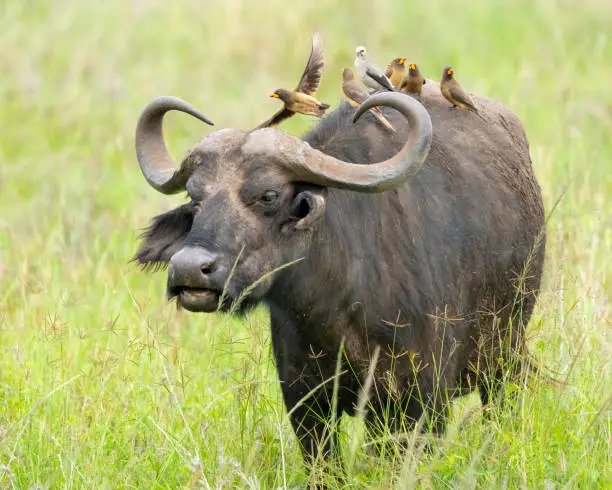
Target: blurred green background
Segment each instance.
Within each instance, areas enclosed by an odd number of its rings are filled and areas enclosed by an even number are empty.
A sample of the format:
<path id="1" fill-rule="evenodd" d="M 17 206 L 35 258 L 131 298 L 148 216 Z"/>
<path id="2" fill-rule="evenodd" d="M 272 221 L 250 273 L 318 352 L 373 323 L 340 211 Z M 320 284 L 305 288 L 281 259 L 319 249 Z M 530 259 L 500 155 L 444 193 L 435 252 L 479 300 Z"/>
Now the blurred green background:
<path id="1" fill-rule="evenodd" d="M 452 63 L 465 89 L 496 99 L 518 113 L 527 129 L 534 166 L 549 214 L 546 274 L 538 307 L 530 327 L 530 347 L 538 361 L 556 371 L 569 384 L 560 388 L 536 384 L 520 395 L 518 404 L 483 423 L 476 396 L 457 403 L 454 422 L 433 456 L 414 453 L 388 461 L 371 454 L 357 421 L 344 421 L 343 451 L 349 472 L 348 488 L 612 488 L 611 442 L 612 273 L 612 4 L 608 0 L 366 1 L 205 1 L 107 0 L 103 2 L 3 0 L 0 15 L 0 488 L 270 488 L 302 486 L 308 480 L 283 406 L 270 353 L 267 316 L 263 307 L 242 321 L 219 315 L 188 315 L 165 302 L 165 273 L 145 274 L 128 261 L 136 250 L 138 234 L 151 217 L 183 201 L 183 196 L 163 197 L 147 186 L 136 163 L 132 134 L 140 111 L 152 97 L 172 94 L 192 102 L 220 127 L 252 128 L 280 107 L 268 94 L 277 87 L 293 88 L 301 75 L 315 29 L 322 34 L 327 64 L 318 98 L 335 106 L 341 101 L 341 68 L 353 66 L 355 46 L 362 43 L 380 66 L 401 55 L 418 64 L 426 77 L 439 80 L 442 67 Z M 211 129 L 186 116 L 168 114 L 165 125 L 168 145 L 176 159 Z M 300 135 L 316 121 L 298 115 L 280 128 Z"/>

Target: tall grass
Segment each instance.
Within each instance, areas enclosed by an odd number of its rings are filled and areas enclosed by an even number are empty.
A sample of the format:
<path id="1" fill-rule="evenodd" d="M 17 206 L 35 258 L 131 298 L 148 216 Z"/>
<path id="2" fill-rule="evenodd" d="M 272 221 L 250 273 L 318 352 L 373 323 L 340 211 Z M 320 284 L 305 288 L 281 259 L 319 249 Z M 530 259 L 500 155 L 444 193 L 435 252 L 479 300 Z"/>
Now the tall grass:
<path id="1" fill-rule="evenodd" d="M 0 486 L 11 488 L 269 488 L 302 486 L 308 479 L 283 405 L 271 355 L 266 312 L 261 308 L 242 321 L 225 315 L 188 315 L 165 303 L 165 273 L 144 274 L 128 261 L 137 247 L 137 235 L 152 216 L 182 201 L 182 196 L 162 197 L 146 185 L 134 160 L 133 133 L 138 113 L 147 101 L 160 94 L 178 95 L 199 107 L 221 127 L 252 128 L 279 107 L 267 94 L 278 86 L 293 87 L 302 71 L 313 30 L 322 32 L 327 62 L 319 99 L 338 103 L 341 68 L 352 65 L 355 45 L 364 43 L 380 65 L 401 54 L 418 63 L 425 75 L 437 80 L 444 65 L 452 63 L 464 88 L 499 100 L 519 114 L 528 132 L 535 171 L 542 186 L 547 209 L 565 192 L 549 222 L 545 280 L 529 333 L 529 346 L 539 362 L 562 374 L 568 384 L 560 389 L 536 383 L 520 394 L 517 403 L 486 422 L 477 414 L 478 397 L 469 397 L 456 404 L 450 429 L 433 454 L 423 454 L 416 442 L 405 458 L 380 459 L 368 449 L 362 426 L 354 420 L 340 420 L 342 452 L 351 460 L 347 486 L 362 488 L 398 487 L 445 488 L 612 488 L 611 424 L 612 288 L 612 62 L 612 4 L 604 0 L 429 1 L 327 2 L 148 0 L 91 2 L 6 0 L 0 7 L 0 416 Z M 166 124 L 170 149 L 177 158 L 209 129 L 186 117 L 171 113 Z M 300 135 L 314 122 L 297 116 L 282 128 Z"/>

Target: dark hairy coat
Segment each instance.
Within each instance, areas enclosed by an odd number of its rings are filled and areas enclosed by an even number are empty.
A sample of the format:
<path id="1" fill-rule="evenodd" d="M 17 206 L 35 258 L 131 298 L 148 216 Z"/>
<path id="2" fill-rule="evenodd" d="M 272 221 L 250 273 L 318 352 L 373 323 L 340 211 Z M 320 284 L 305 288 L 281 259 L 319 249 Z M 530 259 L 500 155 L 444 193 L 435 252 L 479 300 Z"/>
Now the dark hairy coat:
<path id="1" fill-rule="evenodd" d="M 259 185 L 254 175 L 266 175 L 267 180 L 281 179 L 266 162 L 240 162 L 233 171 L 227 161 L 239 158 L 241 135 L 233 149 L 216 157 L 219 164 L 210 164 L 205 178 L 218 182 L 215 209 L 226 221 L 210 225 L 214 213 L 190 204 L 162 216 L 148 229 L 136 258 L 143 264 L 165 263 L 184 246 L 213 246 L 225 251 L 232 230 L 247 229 L 241 243 L 244 259 L 236 269 L 259 266 L 270 270 L 295 259 L 296 263 L 280 270 L 250 297 L 253 305 L 263 300 L 270 308 L 273 348 L 285 401 L 306 459 L 328 454 L 331 440 L 325 421 L 334 416 L 331 409 L 353 414 L 371 371 L 367 420 L 372 428 L 383 423 L 397 429 L 409 429 L 425 413 L 430 429 L 441 432 L 451 399 L 478 387 L 484 404 L 496 394 L 511 366 L 520 371 L 525 328 L 533 310 L 542 272 L 544 253 L 544 211 L 539 187 L 533 174 L 527 138 L 518 116 L 496 102 L 476 96 L 481 116 L 449 106 L 433 82 L 426 84 L 420 99 L 431 115 L 434 131 L 433 145 L 423 167 L 401 187 L 377 195 L 320 187 L 297 182 L 285 183 L 286 203 L 305 188 L 317 193 L 325 200 L 325 215 L 299 243 L 284 237 L 268 212 L 265 231 L 256 223 L 246 198 L 250 188 Z M 408 126 L 399 113 L 384 107 L 383 112 L 397 130 L 391 135 L 369 113 L 354 125 L 351 120 L 354 109 L 345 103 L 326 117 L 303 138 L 313 147 L 345 161 L 379 161 L 395 154 L 404 143 Z M 331 400 L 338 356 L 342 358 L 337 401 Z M 232 199 L 231 183 L 222 173 L 232 171 L 236 176 L 236 198 Z M 231 286 L 229 297 L 235 299 L 243 287 Z M 196 170 L 191 188 L 204 179 Z M 234 213 L 237 200 L 241 209 Z"/>

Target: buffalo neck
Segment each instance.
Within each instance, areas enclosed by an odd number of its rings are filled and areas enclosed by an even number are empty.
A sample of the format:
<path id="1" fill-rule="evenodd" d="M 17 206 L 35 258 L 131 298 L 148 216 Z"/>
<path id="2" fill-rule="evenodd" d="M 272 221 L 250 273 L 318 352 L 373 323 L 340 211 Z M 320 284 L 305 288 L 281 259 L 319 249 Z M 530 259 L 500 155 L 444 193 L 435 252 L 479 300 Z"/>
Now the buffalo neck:
<path id="1" fill-rule="evenodd" d="M 421 305 L 423 284 L 418 284 L 410 267 L 417 259 L 410 256 L 412 237 L 407 222 L 391 218 L 398 215 L 399 208 L 408 204 L 408 188 L 402 192 L 391 191 L 380 194 L 364 194 L 348 191 L 330 190 L 327 201 L 325 218 L 314 232 L 311 245 L 303 260 L 279 273 L 266 299 L 271 304 L 312 328 L 327 328 L 343 322 L 353 322 L 358 318 L 368 324 L 382 320 L 397 321 L 395 315 L 400 311 L 402 317 L 412 316 L 412 309 Z"/>

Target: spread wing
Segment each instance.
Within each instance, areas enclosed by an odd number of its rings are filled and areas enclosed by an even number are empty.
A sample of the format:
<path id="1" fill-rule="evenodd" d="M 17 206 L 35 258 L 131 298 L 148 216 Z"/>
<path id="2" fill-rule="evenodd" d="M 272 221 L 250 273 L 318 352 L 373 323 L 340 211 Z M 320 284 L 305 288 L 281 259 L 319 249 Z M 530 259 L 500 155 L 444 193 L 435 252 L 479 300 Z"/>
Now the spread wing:
<path id="1" fill-rule="evenodd" d="M 269 119 L 259 125 L 254 129 L 260 129 L 270 127 L 276 125 L 285 120 L 293 116 L 294 112 L 289 110 L 285 107 L 283 107 Z"/>
<path id="2" fill-rule="evenodd" d="M 320 84 L 324 63 L 323 54 L 323 50 L 319 35 L 315 32 L 312 39 L 312 46 L 310 55 L 304 71 L 295 92 L 301 92 L 311 96 L 315 96 Z M 274 126 L 296 114 L 284 106 L 270 118 L 259 125 L 254 129 L 259 129 Z"/>
<path id="3" fill-rule="evenodd" d="M 296 89 L 297 92 L 301 92 L 311 96 L 315 95 L 320 85 L 324 64 L 323 47 L 319 35 L 315 32 L 312 39 L 312 44 L 311 53 L 299 83 Z"/>
<path id="4" fill-rule="evenodd" d="M 366 71 L 366 75 L 376 81 L 376 82 L 390 91 L 394 91 L 395 90 L 387 76 L 379 70 L 375 70 L 370 67 L 368 67 Z"/>

